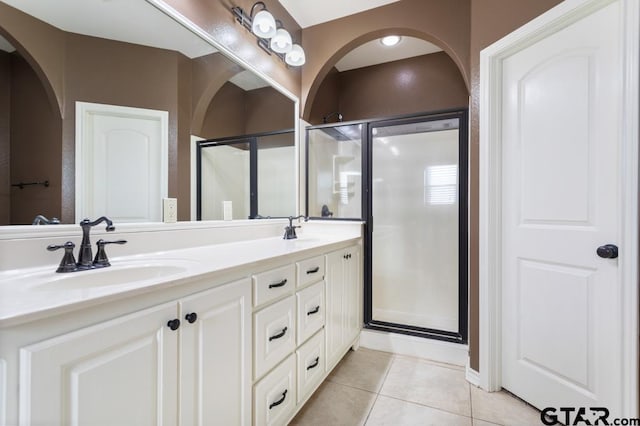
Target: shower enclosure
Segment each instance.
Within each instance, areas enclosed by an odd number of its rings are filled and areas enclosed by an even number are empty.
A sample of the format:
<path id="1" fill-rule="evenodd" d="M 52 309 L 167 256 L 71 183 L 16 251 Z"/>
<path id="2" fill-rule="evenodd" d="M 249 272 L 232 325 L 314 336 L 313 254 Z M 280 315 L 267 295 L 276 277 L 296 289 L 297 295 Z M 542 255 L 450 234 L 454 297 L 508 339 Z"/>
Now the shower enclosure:
<path id="1" fill-rule="evenodd" d="M 312 217 L 366 221 L 364 323 L 369 328 L 421 336 L 460 343 L 467 342 L 467 114 L 466 109 L 433 114 L 392 119 L 309 127 L 307 131 L 308 178 L 307 183 L 307 211 Z M 325 205 L 333 215 L 321 214 Z"/>
<path id="2" fill-rule="evenodd" d="M 296 210 L 296 179 L 295 170 L 296 156 L 294 130 L 286 130 L 273 132 L 199 141 L 197 145 L 196 161 L 197 177 L 197 220 L 222 220 L 224 216 L 223 202 L 231 202 L 232 219 L 241 219 L 254 218 L 258 216 L 289 216 Z"/>

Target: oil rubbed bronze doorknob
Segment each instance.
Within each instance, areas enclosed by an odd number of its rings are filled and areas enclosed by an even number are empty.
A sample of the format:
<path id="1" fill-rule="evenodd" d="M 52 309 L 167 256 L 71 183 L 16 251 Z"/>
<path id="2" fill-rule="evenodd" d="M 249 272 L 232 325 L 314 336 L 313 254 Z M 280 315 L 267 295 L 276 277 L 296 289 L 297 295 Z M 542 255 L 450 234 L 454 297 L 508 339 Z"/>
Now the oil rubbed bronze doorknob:
<path id="1" fill-rule="evenodd" d="M 611 259 L 617 258 L 618 256 L 618 247 L 615 245 L 611 244 L 607 244 L 597 248 L 597 255 L 602 258 Z"/>

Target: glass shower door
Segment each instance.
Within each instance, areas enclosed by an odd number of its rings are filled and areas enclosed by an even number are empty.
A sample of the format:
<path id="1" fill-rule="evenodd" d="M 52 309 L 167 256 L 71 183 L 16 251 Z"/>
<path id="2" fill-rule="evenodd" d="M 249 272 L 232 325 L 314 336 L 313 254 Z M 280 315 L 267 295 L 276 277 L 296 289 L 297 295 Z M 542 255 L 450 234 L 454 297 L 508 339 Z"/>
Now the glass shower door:
<path id="1" fill-rule="evenodd" d="M 398 331 L 455 341 L 466 341 L 466 269 L 461 267 L 461 263 L 466 261 L 466 239 L 460 239 L 460 220 L 466 221 L 466 213 L 461 218 L 461 177 L 466 182 L 466 172 L 461 173 L 460 156 L 460 117 L 426 121 L 407 121 L 372 124 L 370 129 L 371 187 L 371 217 L 372 221 L 371 246 L 371 320 L 369 324 Z"/>

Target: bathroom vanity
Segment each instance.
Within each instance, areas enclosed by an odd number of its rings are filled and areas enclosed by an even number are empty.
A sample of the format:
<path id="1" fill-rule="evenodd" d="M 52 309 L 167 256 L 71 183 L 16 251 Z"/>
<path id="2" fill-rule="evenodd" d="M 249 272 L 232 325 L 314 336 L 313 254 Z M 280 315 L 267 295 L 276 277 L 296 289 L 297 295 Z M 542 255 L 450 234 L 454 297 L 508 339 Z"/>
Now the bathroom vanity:
<path id="1" fill-rule="evenodd" d="M 350 347 L 357 346 L 362 320 L 362 290 L 361 223 L 305 223 L 296 240 L 282 240 L 283 221 L 251 221 L 241 226 L 236 222 L 225 224 L 199 223 L 168 225 L 162 229 L 127 228 L 111 233 L 130 240 L 126 246 L 110 248 L 111 268 L 56 275 L 56 256 L 45 252 L 42 265 L 29 264 L 0 273 L 0 424 L 185 425 L 281 425 L 289 422 Z M 0 255 L 16 256 L 74 236 L 71 226 L 50 231 L 49 238 L 0 240 Z"/>

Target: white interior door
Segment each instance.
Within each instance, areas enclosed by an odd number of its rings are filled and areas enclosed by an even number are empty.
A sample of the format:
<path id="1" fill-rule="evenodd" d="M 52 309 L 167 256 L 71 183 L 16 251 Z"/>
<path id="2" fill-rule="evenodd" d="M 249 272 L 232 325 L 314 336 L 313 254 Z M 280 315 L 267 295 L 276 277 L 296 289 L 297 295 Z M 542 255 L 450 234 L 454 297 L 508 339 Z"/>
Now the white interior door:
<path id="1" fill-rule="evenodd" d="M 503 62 L 502 93 L 502 383 L 504 387 L 537 407 L 607 407 L 613 414 L 621 412 L 622 390 L 622 293 L 618 259 L 600 257 L 596 252 L 599 246 L 621 243 L 621 181 L 620 160 L 623 120 L 621 105 L 623 77 L 623 9 L 620 1 L 602 2 L 572 23 L 506 57 Z"/>
<path id="2" fill-rule="evenodd" d="M 152 222 L 161 220 L 161 211 L 162 199 L 167 197 L 168 174 L 167 176 L 168 112 L 135 108 L 77 102 L 76 114 L 76 221 L 105 215 L 117 222 Z"/>

